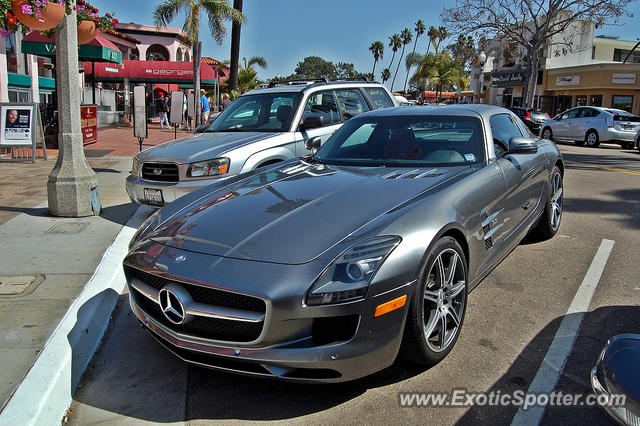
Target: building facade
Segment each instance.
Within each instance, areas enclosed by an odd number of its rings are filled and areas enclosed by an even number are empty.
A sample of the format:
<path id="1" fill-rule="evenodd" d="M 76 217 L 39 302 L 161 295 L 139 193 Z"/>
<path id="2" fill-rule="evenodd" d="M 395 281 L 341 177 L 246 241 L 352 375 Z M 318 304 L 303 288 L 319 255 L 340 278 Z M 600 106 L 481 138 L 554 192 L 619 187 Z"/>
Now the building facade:
<path id="1" fill-rule="evenodd" d="M 594 24 L 589 22 L 579 21 L 570 26 L 565 32 L 555 35 L 540 52 L 539 72 L 536 77 L 536 85 L 533 107 L 546 111 L 552 116 L 571 107 L 588 105 L 619 108 L 640 115 L 640 50 L 635 42 L 623 40 L 613 36 L 594 36 Z M 488 41 L 483 47 L 484 51 L 472 64 L 471 78 L 475 101 L 508 107 L 523 106 L 527 85 L 527 54 L 518 46 L 496 39 Z"/>

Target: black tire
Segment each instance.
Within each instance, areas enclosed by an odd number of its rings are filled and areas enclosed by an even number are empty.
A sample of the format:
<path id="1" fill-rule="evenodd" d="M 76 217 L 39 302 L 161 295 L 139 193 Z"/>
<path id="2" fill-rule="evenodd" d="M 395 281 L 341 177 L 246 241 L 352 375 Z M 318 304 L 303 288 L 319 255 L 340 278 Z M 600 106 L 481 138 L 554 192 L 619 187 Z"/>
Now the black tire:
<path id="1" fill-rule="evenodd" d="M 634 142 L 632 141 L 625 141 L 621 143 L 621 148 L 623 149 L 630 150 L 634 149 Z"/>
<path id="2" fill-rule="evenodd" d="M 444 237 L 438 240 L 425 260 L 419 279 L 416 284 L 411 299 L 399 356 L 408 361 L 427 366 L 435 365 L 447 356 L 457 341 L 466 311 L 467 291 L 467 267 L 465 255 L 457 241 L 451 237 Z"/>
<path id="3" fill-rule="evenodd" d="M 553 133 L 552 131 L 549 127 L 545 127 L 540 133 L 541 138 L 544 139 L 553 140 Z"/>
<path id="4" fill-rule="evenodd" d="M 551 176 L 550 189 L 544 212 L 538 223 L 531 233 L 535 237 L 540 240 L 546 240 L 552 238 L 557 232 L 561 223 L 563 211 L 563 176 L 561 171 L 558 166 L 554 166 Z"/>
<path id="5" fill-rule="evenodd" d="M 600 143 L 598 133 L 594 130 L 590 130 L 586 133 L 585 138 L 585 142 L 588 147 L 590 147 L 594 148 L 598 147 Z"/>

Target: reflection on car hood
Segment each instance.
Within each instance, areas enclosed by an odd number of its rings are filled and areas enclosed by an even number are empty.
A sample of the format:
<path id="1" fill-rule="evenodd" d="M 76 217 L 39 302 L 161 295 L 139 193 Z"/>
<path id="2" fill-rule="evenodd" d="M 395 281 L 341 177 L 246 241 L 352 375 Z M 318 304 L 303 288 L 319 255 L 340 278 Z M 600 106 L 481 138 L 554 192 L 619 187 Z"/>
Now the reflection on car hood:
<path id="1" fill-rule="evenodd" d="M 187 163 L 215 158 L 232 149 L 272 137 L 275 133 L 267 132 L 206 132 L 202 133 L 161 144 L 143 151 L 136 156 L 140 162 L 158 162 Z"/>
<path id="2" fill-rule="evenodd" d="M 454 176 L 469 170 L 466 166 L 432 169 L 419 169 L 407 176 L 397 176 L 410 171 L 406 169 L 343 167 L 305 164 L 301 162 L 294 162 L 252 176 L 218 190 L 200 199 L 148 235 L 154 241 L 178 248 L 213 255 L 250 260 L 290 264 L 301 264 L 312 260 L 364 225 L 411 198 Z"/>

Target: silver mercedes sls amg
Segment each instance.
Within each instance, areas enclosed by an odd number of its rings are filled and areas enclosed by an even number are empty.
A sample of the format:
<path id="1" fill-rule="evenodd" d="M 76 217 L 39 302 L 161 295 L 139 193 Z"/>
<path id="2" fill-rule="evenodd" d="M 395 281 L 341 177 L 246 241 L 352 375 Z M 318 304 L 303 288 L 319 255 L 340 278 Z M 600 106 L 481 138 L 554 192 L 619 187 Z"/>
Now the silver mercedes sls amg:
<path id="1" fill-rule="evenodd" d="M 562 218 L 564 162 L 556 146 L 549 140 L 527 138 L 529 132 L 518 118 L 505 108 L 477 105 L 456 105 L 445 107 L 399 107 L 365 113 L 349 120 L 313 155 L 259 169 L 192 192 L 152 214 L 135 235 L 124 263 L 132 310 L 145 328 L 171 351 L 187 362 L 236 373 L 306 382 L 340 382 L 363 377 L 391 365 L 398 356 L 426 365 L 435 365 L 451 351 L 460 334 L 469 292 L 529 233 L 548 239 L 557 232 Z M 319 141 L 309 139 L 308 147 L 319 147 Z"/>

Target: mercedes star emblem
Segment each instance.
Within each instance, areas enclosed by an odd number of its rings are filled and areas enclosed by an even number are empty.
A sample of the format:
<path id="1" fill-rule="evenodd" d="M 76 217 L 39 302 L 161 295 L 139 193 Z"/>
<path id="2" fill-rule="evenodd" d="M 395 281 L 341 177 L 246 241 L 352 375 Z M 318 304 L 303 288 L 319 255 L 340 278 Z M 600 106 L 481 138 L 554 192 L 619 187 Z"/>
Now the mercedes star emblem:
<path id="1" fill-rule="evenodd" d="M 173 290 L 165 287 L 159 291 L 159 300 L 161 309 L 166 318 L 174 324 L 184 324 L 187 317 L 184 305 Z"/>

